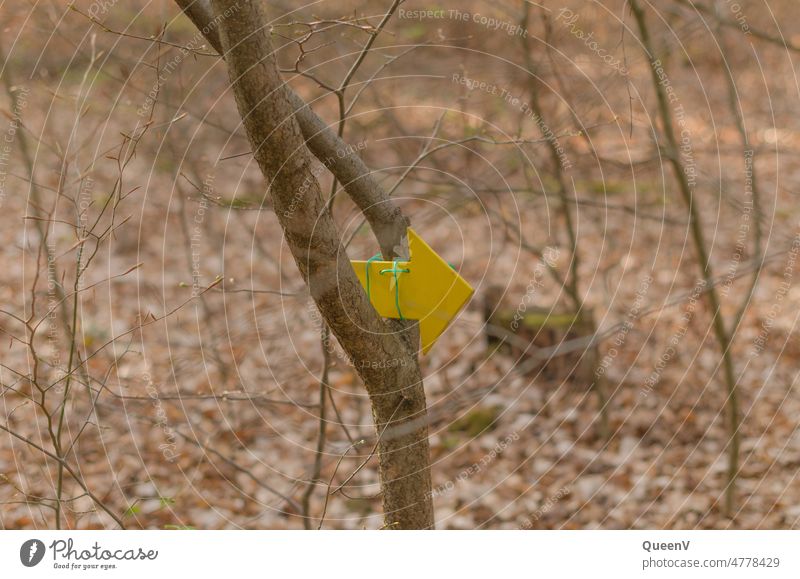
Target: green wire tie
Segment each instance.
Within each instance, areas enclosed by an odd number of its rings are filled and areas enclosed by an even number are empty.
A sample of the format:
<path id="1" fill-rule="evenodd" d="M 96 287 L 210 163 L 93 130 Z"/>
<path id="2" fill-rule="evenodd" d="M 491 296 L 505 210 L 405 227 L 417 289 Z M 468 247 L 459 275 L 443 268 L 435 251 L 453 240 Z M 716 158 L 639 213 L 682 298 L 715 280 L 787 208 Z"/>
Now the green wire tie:
<path id="1" fill-rule="evenodd" d="M 393 262 L 393 267 L 389 269 L 383 269 L 379 271 L 380 275 L 391 273 L 394 275 L 395 285 L 395 302 L 398 315 L 401 320 L 405 319 L 401 311 L 399 299 L 399 279 L 398 274 L 403 273 L 410 273 L 410 269 L 398 269 L 398 261 L 396 258 Z M 380 253 L 367 260 L 366 265 L 366 290 L 369 298 L 371 301 L 370 284 L 370 263 L 382 257 Z"/>

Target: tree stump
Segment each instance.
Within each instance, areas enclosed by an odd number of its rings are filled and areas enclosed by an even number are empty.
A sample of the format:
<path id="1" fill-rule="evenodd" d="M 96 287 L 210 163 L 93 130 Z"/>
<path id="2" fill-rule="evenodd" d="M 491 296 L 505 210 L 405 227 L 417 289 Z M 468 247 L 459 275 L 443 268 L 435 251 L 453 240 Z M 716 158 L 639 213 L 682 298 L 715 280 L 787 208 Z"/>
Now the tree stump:
<path id="1" fill-rule="evenodd" d="M 567 380 L 591 385 L 594 380 L 593 374 L 598 360 L 597 346 L 590 341 L 595 329 L 592 312 L 585 310 L 577 313 L 564 308 L 527 305 L 523 299 L 517 307 L 509 306 L 503 298 L 503 287 L 492 286 L 485 292 L 483 307 L 487 348 L 492 350 L 497 349 L 517 359 L 519 364 L 526 367 L 526 374 L 538 376 L 546 380 L 559 382 Z M 533 367 L 525 363 L 530 356 L 547 352 L 551 354 Z M 587 344 L 583 347 L 576 347 L 571 341 L 585 339 Z"/>

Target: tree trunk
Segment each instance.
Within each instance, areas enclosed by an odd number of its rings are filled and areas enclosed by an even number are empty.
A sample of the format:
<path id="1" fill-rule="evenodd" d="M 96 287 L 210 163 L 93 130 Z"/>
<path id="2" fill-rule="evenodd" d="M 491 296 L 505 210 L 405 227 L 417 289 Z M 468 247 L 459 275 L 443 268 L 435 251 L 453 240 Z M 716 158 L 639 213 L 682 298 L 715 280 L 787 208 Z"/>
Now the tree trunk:
<path id="1" fill-rule="evenodd" d="M 319 184 L 312 171 L 311 158 L 296 116 L 296 109 L 278 71 L 262 3 L 240 0 L 213 0 L 212 7 L 219 44 L 227 64 L 235 99 L 257 162 L 268 183 L 268 191 L 291 252 L 322 316 L 353 363 L 369 394 L 378 435 L 379 465 L 386 527 L 403 529 L 432 528 L 433 524 L 425 394 L 411 329 L 398 333 L 378 315 L 370 303 L 349 262 L 334 221 L 326 207 Z M 337 156 L 334 150 L 327 152 L 329 156 Z"/>

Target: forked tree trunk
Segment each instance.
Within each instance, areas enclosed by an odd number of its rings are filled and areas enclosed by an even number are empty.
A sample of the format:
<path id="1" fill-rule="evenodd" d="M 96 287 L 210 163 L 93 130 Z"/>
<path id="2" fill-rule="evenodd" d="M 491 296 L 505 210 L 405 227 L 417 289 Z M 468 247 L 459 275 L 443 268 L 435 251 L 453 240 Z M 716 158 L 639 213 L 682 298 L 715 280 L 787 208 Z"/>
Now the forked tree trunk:
<path id="1" fill-rule="evenodd" d="M 409 332 L 397 332 L 379 316 L 369 302 L 349 262 L 334 221 L 326 207 L 318 182 L 312 171 L 312 160 L 296 116 L 295 96 L 285 86 L 277 68 L 262 2 L 239 0 L 212 0 L 215 39 L 224 56 L 237 105 L 256 160 L 268 184 L 268 191 L 290 250 L 321 314 L 354 364 L 368 391 L 378 435 L 379 466 L 386 527 L 406 529 L 433 528 L 433 523 L 425 395 L 414 343 Z M 384 230 L 375 232 L 379 239 L 388 239 L 393 234 Z M 186 12 L 197 25 L 199 15 Z M 327 156 L 336 157 L 336 150 L 330 150 Z M 211 31 L 201 27 L 207 39 Z M 185 10 L 187 2 L 179 2 Z"/>

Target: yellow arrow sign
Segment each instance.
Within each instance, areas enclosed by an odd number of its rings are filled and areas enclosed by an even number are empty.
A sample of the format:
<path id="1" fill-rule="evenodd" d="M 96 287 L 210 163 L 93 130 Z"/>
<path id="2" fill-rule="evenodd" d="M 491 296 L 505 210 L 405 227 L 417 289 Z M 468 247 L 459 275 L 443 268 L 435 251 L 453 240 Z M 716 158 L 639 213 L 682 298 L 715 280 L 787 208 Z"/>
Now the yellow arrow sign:
<path id="1" fill-rule="evenodd" d="M 383 317 L 419 320 L 422 351 L 426 355 L 434 343 L 470 298 L 474 290 L 454 269 L 428 246 L 413 230 L 408 228 L 410 260 L 397 262 L 376 260 L 351 261 L 357 275 L 377 312 Z"/>

